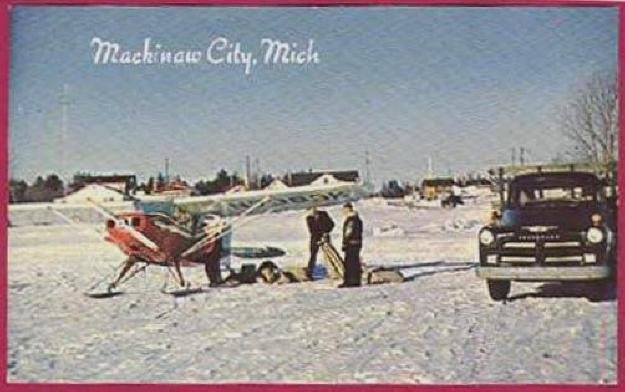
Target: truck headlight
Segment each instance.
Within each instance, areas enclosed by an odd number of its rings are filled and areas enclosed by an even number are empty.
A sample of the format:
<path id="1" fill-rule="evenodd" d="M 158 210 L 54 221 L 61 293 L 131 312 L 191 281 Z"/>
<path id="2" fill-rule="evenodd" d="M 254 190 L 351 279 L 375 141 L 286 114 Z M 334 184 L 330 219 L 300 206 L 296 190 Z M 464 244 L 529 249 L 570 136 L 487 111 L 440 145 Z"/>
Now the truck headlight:
<path id="1" fill-rule="evenodd" d="M 482 245 L 486 245 L 486 246 L 491 244 L 495 241 L 495 237 L 491 230 L 485 229 L 480 232 L 479 236 L 479 240 Z"/>
<path id="2" fill-rule="evenodd" d="M 602 230 L 598 228 L 594 227 L 592 227 L 587 231 L 586 236 L 588 242 L 595 244 L 602 242 L 604 238 L 604 235 Z"/>

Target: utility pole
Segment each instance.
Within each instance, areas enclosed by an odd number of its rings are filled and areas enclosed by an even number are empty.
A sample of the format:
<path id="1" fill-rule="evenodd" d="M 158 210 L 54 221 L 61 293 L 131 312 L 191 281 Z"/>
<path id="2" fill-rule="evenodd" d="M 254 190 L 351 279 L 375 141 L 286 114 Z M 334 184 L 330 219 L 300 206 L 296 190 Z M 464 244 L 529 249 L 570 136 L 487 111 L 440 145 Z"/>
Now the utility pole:
<path id="1" fill-rule="evenodd" d="M 428 178 L 432 178 L 433 176 L 433 168 L 431 156 L 428 156 L 427 163 L 427 176 Z"/>
<path id="2" fill-rule="evenodd" d="M 520 147 L 519 161 L 521 166 L 523 166 L 525 163 L 525 149 L 524 147 Z"/>
<path id="3" fill-rule="evenodd" d="M 260 162 L 259 158 L 256 158 L 255 160 L 254 179 L 255 187 L 256 189 L 260 189 L 261 185 L 260 166 Z"/>
<path id="4" fill-rule="evenodd" d="M 68 110 L 70 102 L 69 101 L 69 88 L 68 84 L 63 84 L 63 92 L 60 99 L 61 113 L 61 126 L 59 138 L 59 144 L 58 148 L 59 158 L 59 177 L 64 178 L 66 174 L 66 162 L 65 158 L 66 152 L 66 146 L 68 130 Z"/>
<path id="5" fill-rule="evenodd" d="M 170 182 L 169 173 L 169 158 L 165 158 L 165 183 L 169 183 Z"/>
<path id="6" fill-rule="evenodd" d="M 248 155 L 246 155 L 246 166 L 245 183 L 245 187 L 248 191 L 250 189 L 251 181 L 251 163 L 250 156 Z"/>
<path id="7" fill-rule="evenodd" d="M 365 153 L 365 182 L 367 185 L 371 184 L 371 179 L 370 166 L 371 162 L 370 158 L 370 154 L 368 150 L 366 150 Z"/>
<path id="8" fill-rule="evenodd" d="M 511 165 L 513 165 L 513 167 L 516 163 L 516 147 L 512 147 L 511 152 Z"/>

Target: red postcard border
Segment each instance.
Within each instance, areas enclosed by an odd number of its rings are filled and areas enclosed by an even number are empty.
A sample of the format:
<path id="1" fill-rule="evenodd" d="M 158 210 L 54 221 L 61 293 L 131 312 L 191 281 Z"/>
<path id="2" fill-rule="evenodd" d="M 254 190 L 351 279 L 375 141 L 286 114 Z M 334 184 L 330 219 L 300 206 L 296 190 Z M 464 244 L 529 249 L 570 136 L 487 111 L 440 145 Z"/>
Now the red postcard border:
<path id="1" fill-rule="evenodd" d="M 624 65 L 625 53 L 625 3 L 613 1 L 595 0 L 431 0 L 276 0 L 109 0 L 0 0 L 0 134 L 1 164 L 4 169 L 0 171 L 0 181 L 5 184 L 0 191 L 0 212 L 4 223 L 0 225 L 0 238 L 3 250 L 0 261 L 0 314 L 2 334 L 0 341 L 0 391 L 92 391 L 102 392 L 130 390 L 139 392 L 148 391 L 245 391 L 260 392 L 297 390 L 306 392 L 338 390 L 345 391 L 415 391 L 419 390 L 453 392 L 461 391 L 504 391 L 521 390 L 525 392 L 558 391 L 621 390 L 624 374 L 625 332 L 621 326 L 625 320 L 625 303 L 618 300 L 618 325 L 617 350 L 618 372 L 616 385 L 579 384 L 480 384 L 458 385 L 356 384 L 328 384 L 220 383 L 211 384 L 189 383 L 181 384 L 133 383 L 7 383 L 8 348 L 7 343 L 8 324 L 7 320 L 8 300 L 8 188 L 8 120 L 10 45 L 10 8 L 15 5 L 69 5 L 73 6 L 92 5 L 137 6 L 311 6 L 392 6 L 520 6 L 543 7 L 566 6 L 619 7 L 618 66 L 618 94 L 621 98 L 625 89 Z M 625 131 L 625 100 L 619 99 L 619 146 L 618 181 L 619 187 L 625 183 Z M 625 237 L 621 234 L 618 239 L 618 258 L 625 254 Z M 618 208 L 618 227 L 625 227 L 625 210 Z M 618 281 L 625 282 L 625 265 L 618 266 Z M 618 289 L 618 298 L 623 298 L 625 287 L 621 284 Z M 619 207 L 622 203 L 622 193 L 619 197 Z"/>

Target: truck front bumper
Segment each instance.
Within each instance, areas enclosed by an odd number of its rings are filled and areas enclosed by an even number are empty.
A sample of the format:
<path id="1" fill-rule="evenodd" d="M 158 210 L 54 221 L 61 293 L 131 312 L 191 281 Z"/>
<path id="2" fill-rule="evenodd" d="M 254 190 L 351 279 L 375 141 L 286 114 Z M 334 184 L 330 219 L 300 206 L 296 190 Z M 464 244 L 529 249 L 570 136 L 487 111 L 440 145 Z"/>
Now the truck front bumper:
<path id="1" fill-rule="evenodd" d="M 611 274 L 610 267 L 606 265 L 597 265 L 593 266 L 580 266 L 544 267 L 540 266 L 524 267 L 512 267 L 478 266 L 476 270 L 477 276 L 485 279 L 502 280 L 527 281 L 567 281 L 596 280 L 608 278 Z"/>

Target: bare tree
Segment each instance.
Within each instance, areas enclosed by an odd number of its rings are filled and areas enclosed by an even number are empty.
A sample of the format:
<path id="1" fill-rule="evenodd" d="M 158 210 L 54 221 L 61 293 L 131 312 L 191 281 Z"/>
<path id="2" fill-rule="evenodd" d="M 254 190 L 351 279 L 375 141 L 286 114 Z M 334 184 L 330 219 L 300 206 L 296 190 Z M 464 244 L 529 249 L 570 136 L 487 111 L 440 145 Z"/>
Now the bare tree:
<path id="1" fill-rule="evenodd" d="M 617 155 L 618 131 L 618 110 L 616 77 L 612 74 L 602 74 L 596 73 L 574 95 L 569 103 L 562 108 L 562 115 L 560 121 L 564 135 L 572 141 L 574 150 L 570 153 L 577 160 L 587 160 L 602 165 L 609 165 L 616 161 Z"/>

